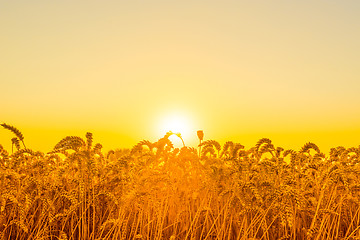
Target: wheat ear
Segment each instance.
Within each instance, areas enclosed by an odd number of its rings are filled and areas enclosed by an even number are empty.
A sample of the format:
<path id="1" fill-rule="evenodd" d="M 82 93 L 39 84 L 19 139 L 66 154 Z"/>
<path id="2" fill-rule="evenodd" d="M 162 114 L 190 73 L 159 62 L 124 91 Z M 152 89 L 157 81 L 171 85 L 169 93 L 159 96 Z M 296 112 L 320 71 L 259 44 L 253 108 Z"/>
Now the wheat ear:
<path id="1" fill-rule="evenodd" d="M 24 144 L 24 139 L 23 135 L 18 129 L 13 126 L 9 125 L 5 123 L 4 123 L 0 125 L 6 129 L 10 130 L 12 132 L 16 135 L 18 139 L 20 139 L 23 144 L 25 149 L 26 149 L 25 142 Z"/>

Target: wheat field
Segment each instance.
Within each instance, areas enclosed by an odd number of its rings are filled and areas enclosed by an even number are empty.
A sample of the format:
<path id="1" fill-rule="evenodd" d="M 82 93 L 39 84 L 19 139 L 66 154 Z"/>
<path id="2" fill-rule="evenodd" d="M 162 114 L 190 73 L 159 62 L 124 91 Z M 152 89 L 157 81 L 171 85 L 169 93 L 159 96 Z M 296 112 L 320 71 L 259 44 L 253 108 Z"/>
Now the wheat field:
<path id="1" fill-rule="evenodd" d="M 274 146 L 271 140 L 266 138 L 260 139 L 255 146 L 247 149 L 241 144 L 228 141 L 222 147 L 216 140 L 203 140 L 203 131 L 198 132 L 200 143 L 196 148 L 190 147 L 175 148 L 169 138 L 174 133 L 170 132 L 156 142 L 143 140 L 130 149 L 119 149 L 103 153 L 101 143 L 94 144 L 92 133 L 86 133 L 85 137 L 67 136 L 55 145 L 51 152 L 43 153 L 26 148 L 24 137 L 18 129 L 8 124 L 0 125 L 14 134 L 12 149 L 6 150 L 0 144 L 0 240 L 21 239 L 56 240 L 75 239 L 226 239 L 230 240 L 317 239 L 360 239 L 360 174 L 360 147 L 346 148 L 340 146 L 333 149 L 326 155 L 313 143 L 306 143 L 300 150 L 288 150 Z"/>

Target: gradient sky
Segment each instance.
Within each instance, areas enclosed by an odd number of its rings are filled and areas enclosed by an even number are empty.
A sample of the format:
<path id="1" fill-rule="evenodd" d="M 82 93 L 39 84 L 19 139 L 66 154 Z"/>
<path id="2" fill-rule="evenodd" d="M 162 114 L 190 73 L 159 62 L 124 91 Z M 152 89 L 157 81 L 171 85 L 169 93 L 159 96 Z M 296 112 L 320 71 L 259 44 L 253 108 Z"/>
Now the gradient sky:
<path id="1" fill-rule="evenodd" d="M 262 137 L 270 137 L 275 145 L 297 150 L 308 141 L 315 142 L 325 153 L 332 147 L 342 145 L 348 147 L 360 145 L 360 1 L 356 0 L 239 1 L 202 1 L 198 0 L 186 1 L 136 1 L 71 1 L 67 0 L 41 1 L 0 1 L 0 121 L 16 126 L 23 132 L 27 146 L 35 150 L 48 151 L 66 135 L 84 136 L 87 131 L 94 132 L 94 141 L 102 143 L 106 149 L 130 147 L 143 139 L 155 141 L 164 135 L 160 126 L 169 116 L 176 115 L 186 119 L 193 134 L 184 136 L 186 144 L 194 146 L 197 142 L 196 130 L 204 129 L 205 139 L 214 139 L 223 143 L 229 139 L 251 148 Z M 0 128 L 0 143 L 10 150 L 12 133 Z"/>

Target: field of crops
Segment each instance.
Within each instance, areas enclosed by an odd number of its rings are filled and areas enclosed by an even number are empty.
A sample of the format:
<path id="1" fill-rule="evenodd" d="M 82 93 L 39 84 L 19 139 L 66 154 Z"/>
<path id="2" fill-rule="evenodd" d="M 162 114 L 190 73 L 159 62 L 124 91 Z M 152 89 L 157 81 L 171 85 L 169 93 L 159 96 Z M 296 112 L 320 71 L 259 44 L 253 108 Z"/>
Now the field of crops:
<path id="1" fill-rule="evenodd" d="M 223 239 L 360 239 L 360 148 L 335 147 L 326 155 L 313 143 L 307 143 L 299 150 L 287 150 L 273 145 L 272 141 L 266 138 L 260 139 L 254 147 L 248 149 L 238 143 L 227 142 L 222 146 L 215 140 L 203 140 L 199 146 L 175 148 L 169 139 L 170 132 L 156 142 L 141 141 L 131 149 L 122 149 L 103 153 L 101 144 L 94 144 L 92 134 L 87 132 L 85 137 L 69 136 L 61 140 L 49 153 L 35 152 L 27 148 L 22 133 L 15 127 L 1 123 L 2 128 L 14 133 L 13 149 L 4 149 L 0 144 L 0 239 L 34 239 L 53 240 L 62 239 Z M 200 142 L 203 135 L 199 132 Z"/>

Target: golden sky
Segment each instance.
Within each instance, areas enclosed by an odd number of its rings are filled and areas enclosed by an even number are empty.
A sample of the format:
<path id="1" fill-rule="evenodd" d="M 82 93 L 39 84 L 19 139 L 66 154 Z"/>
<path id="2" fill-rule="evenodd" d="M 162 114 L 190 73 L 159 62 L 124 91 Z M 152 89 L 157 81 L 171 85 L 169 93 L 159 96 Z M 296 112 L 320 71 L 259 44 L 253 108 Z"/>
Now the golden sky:
<path id="1" fill-rule="evenodd" d="M 198 0 L 184 1 L 137 0 L 131 1 L 72 1 L 66 0 L 42 1 L 36 0 L 30 1 L 0 1 L 0 121 L 17 127 L 23 132 L 27 146 L 35 150 L 48 151 L 65 136 L 74 135 L 84 137 L 87 131 L 94 132 L 94 141 L 102 143 L 106 149 L 131 147 L 142 139 L 154 141 L 163 136 L 168 119 L 181 119 L 187 130 L 183 133 L 186 144 L 196 147 L 197 141 L 196 130 L 204 129 L 205 139 L 216 139 L 222 143 L 229 140 L 251 147 L 262 137 L 270 137 L 275 145 L 297 150 L 308 141 L 314 142 L 325 152 L 336 146 L 359 146 L 360 138 L 360 0 L 309 1 L 305 0 L 283 1 L 276 0 L 242 1 L 202 1 Z M 0 144 L 11 149 L 11 133 L 4 129 L 0 129 Z"/>

